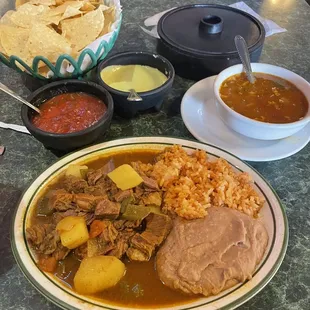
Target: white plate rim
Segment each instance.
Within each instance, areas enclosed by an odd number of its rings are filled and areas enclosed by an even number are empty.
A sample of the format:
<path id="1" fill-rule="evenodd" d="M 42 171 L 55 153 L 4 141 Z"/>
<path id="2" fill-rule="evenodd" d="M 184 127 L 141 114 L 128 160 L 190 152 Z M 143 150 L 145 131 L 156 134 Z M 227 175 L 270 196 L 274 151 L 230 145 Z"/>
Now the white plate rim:
<path id="1" fill-rule="evenodd" d="M 274 236 L 273 245 L 269 252 L 267 259 L 272 252 L 277 252 L 274 258 L 274 263 L 266 275 L 253 288 L 249 289 L 252 280 L 236 288 L 237 293 L 228 293 L 223 297 L 219 297 L 219 301 L 215 300 L 206 304 L 199 302 L 173 307 L 173 309 L 183 310 L 194 309 L 233 309 L 244 303 L 255 295 L 268 284 L 279 268 L 284 258 L 286 252 L 288 241 L 288 223 L 284 208 L 279 198 L 273 189 L 265 179 L 255 169 L 232 154 L 215 146 L 199 142 L 177 138 L 159 137 L 140 137 L 138 138 L 131 138 L 119 139 L 103 143 L 86 148 L 63 157 L 51 166 L 38 177 L 25 191 L 14 214 L 11 229 L 11 243 L 14 256 L 20 268 L 26 277 L 35 288 L 44 296 L 55 304 L 64 309 L 112 309 L 130 309 L 128 308 L 111 305 L 99 305 L 94 303 L 92 299 L 82 298 L 71 292 L 69 293 L 62 288 L 63 293 L 56 296 L 52 294 L 46 289 L 44 285 L 48 286 L 53 288 L 57 286 L 47 275 L 39 270 L 36 266 L 32 268 L 31 272 L 26 268 L 30 268 L 29 262 L 32 258 L 29 249 L 26 261 L 23 257 L 24 249 L 28 247 L 24 233 L 24 225 L 29 201 L 34 197 L 39 188 L 44 186 L 46 182 L 53 178 L 53 174 L 58 174 L 60 169 L 65 169 L 71 162 L 80 160 L 90 154 L 106 150 L 110 148 L 124 147 L 130 145 L 132 146 L 148 148 L 152 146 L 166 146 L 175 144 L 179 144 L 187 148 L 196 149 L 201 149 L 218 157 L 222 157 L 239 170 L 249 172 L 260 187 L 264 188 L 264 196 L 273 201 L 274 205 L 269 204 L 273 213 L 275 210 L 279 218 L 273 218 L 280 228 L 279 234 Z M 47 280 L 39 282 L 35 278 L 42 273 Z M 70 303 L 64 302 L 63 299 L 68 299 L 69 294 Z M 232 302 L 224 302 L 228 300 L 232 298 Z M 172 309 L 171 307 L 159 309 Z M 243 285 L 247 288 L 242 289 Z M 241 294 L 237 295 L 240 290 Z"/>

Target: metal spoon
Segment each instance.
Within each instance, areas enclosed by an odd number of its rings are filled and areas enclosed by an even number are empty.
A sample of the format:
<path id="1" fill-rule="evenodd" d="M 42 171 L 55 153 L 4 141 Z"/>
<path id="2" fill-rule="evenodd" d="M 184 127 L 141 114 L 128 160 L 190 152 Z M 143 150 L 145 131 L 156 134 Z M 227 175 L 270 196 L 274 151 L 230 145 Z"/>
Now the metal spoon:
<path id="1" fill-rule="evenodd" d="M 0 81 L 0 90 L 1 90 L 6 93 L 23 103 L 27 105 L 29 107 L 34 110 L 38 113 L 40 114 L 42 112 L 39 109 L 18 95 L 3 84 Z"/>
<path id="2" fill-rule="evenodd" d="M 238 53 L 244 68 L 245 72 L 250 83 L 254 83 L 255 82 L 255 78 L 253 74 L 251 66 L 250 57 L 248 49 L 246 42 L 242 36 L 238 35 L 236 35 L 234 41 L 235 41 L 235 45 L 237 49 Z"/>
<path id="3" fill-rule="evenodd" d="M 133 101 L 137 102 L 139 101 L 143 101 L 143 100 L 134 89 L 130 89 L 129 92 L 130 92 L 127 98 L 128 101 Z"/>

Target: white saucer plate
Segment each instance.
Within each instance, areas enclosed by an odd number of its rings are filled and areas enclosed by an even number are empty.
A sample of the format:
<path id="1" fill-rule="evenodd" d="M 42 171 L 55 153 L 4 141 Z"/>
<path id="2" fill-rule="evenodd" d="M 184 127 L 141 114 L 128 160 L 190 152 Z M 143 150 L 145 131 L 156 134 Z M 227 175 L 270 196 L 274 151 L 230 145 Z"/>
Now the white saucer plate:
<path id="1" fill-rule="evenodd" d="M 217 146 L 226 150 L 244 160 L 251 161 L 269 161 L 282 159 L 290 156 L 296 153 L 306 146 L 310 139 L 310 124 L 300 131 L 293 135 L 287 138 L 279 140 L 269 140 L 271 141 L 252 139 L 239 134 L 228 127 L 224 124 L 218 115 L 213 93 L 213 84 L 216 76 L 212 76 L 202 80 L 193 85 L 186 93 L 182 99 L 181 108 L 181 112 L 182 118 L 187 128 L 194 137 L 200 141 Z"/>

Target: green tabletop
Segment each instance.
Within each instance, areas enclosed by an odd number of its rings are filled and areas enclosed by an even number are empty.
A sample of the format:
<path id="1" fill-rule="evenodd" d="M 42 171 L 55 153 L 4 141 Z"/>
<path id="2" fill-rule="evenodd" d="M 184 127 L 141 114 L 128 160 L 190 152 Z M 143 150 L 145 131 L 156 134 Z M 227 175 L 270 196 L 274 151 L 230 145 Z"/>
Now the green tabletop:
<path id="1" fill-rule="evenodd" d="M 268 309 L 306 310 L 310 309 L 310 167 L 309 145 L 297 154 L 289 158 L 273 162 L 257 163 L 249 163 L 255 168 L 271 183 L 285 205 L 289 221 L 290 237 L 287 254 L 281 268 L 271 282 L 255 297 L 239 308 L 242 309 Z M 0 129 L 0 144 L 6 147 L 5 155 L 0 157 L 0 309 L 53 310 L 57 308 L 37 292 L 26 280 L 16 264 L 10 249 L 9 230 L 12 213 L 22 192 L 39 174 L 56 161 L 57 157 L 31 136 L 10 130 Z M 287 32 L 266 38 L 261 61 L 290 69 L 310 81 L 310 8 L 305 0 L 250 0 L 244 2 L 264 17 L 271 19 L 288 30 Z M 102 137 L 101 141 L 130 136 L 170 136 L 194 139 L 184 126 L 180 114 L 180 102 L 183 95 L 194 82 L 176 77 L 173 89 L 167 97 L 161 112 L 143 114 L 132 120 L 125 120 L 115 117 L 108 135 Z M 122 51 L 156 51 L 156 40 L 143 32 L 139 27 L 147 17 L 172 7 L 193 3 L 206 3 L 229 4 L 237 1 L 161 0 L 124 0 L 122 4 L 124 12 L 122 28 L 114 49 L 111 54 Z M 0 121 L 10 123 L 21 124 L 20 113 L 20 104 L 0 92 Z M 25 97 L 30 93 L 22 82 L 20 75 L 0 64 L 0 82 L 4 83 L 21 95 Z M 0 0 L 0 15 L 13 6 L 13 0 Z"/>

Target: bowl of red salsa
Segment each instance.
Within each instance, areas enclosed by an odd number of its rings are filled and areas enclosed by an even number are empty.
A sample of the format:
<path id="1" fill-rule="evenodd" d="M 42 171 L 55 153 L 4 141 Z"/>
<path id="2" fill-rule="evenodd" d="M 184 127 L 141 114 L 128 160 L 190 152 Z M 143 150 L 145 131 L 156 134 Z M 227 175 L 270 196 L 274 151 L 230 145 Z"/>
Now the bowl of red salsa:
<path id="1" fill-rule="evenodd" d="M 109 129 L 113 114 L 114 106 L 112 96 L 101 86 L 91 82 L 75 80 L 68 80 L 51 83 L 40 88 L 30 95 L 28 99 L 31 103 L 40 108 L 41 114 L 36 113 L 24 105 L 21 110 L 21 116 L 24 124 L 32 135 L 41 142 L 48 148 L 63 151 L 70 151 L 91 144 L 103 135 Z"/>

